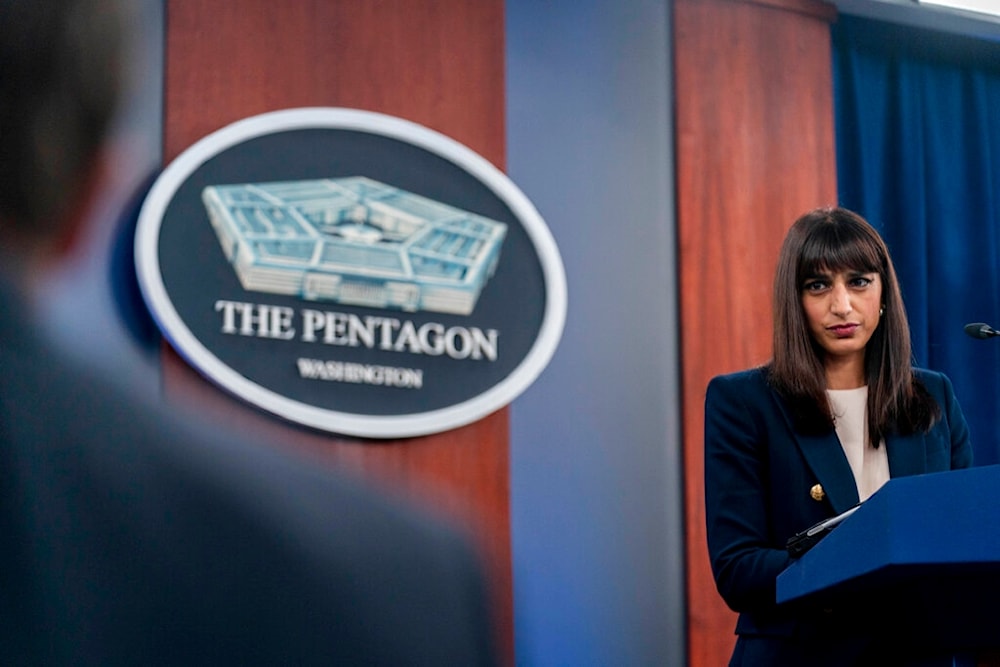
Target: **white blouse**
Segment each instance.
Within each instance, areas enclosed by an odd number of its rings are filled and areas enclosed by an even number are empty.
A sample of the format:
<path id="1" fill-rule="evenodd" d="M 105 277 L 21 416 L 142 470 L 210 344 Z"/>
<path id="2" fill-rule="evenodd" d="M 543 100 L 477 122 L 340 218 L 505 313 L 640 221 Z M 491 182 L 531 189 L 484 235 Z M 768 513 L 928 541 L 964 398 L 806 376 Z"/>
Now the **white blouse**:
<path id="1" fill-rule="evenodd" d="M 867 418 L 867 406 L 868 388 L 865 386 L 857 389 L 835 390 L 827 390 L 835 421 L 835 429 L 855 479 L 860 500 L 864 501 L 890 479 L 887 451 L 883 441 L 878 448 L 873 447 L 869 441 Z"/>

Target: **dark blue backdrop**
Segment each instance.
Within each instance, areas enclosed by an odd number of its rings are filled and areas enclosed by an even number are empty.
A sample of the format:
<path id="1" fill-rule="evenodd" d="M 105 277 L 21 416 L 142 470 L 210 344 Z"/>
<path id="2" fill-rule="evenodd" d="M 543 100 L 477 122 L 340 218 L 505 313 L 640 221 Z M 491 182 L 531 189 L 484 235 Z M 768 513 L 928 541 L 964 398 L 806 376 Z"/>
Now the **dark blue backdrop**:
<path id="1" fill-rule="evenodd" d="M 965 323 L 985 322 L 1000 329 L 1000 43 L 841 15 L 833 29 L 833 43 L 839 196 L 841 204 L 862 214 L 880 230 L 890 248 L 900 279 L 912 329 L 915 363 L 947 373 L 953 381 L 970 426 L 978 466 L 1000 462 L 1000 339 L 976 340 L 962 333 Z"/>

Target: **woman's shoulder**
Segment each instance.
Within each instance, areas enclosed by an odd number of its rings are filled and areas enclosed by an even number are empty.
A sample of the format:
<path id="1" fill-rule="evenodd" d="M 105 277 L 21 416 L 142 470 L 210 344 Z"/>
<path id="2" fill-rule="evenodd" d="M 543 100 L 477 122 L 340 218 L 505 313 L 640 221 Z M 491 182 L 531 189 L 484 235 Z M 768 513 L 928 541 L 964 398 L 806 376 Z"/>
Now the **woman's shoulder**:
<path id="1" fill-rule="evenodd" d="M 725 413 L 730 410 L 738 410 L 744 417 L 746 409 L 756 413 L 771 414 L 776 402 L 780 404 L 781 400 L 775 389 L 771 386 L 769 366 L 761 366 L 715 376 L 708 383 L 705 394 L 706 410 L 716 413 Z"/>
<path id="2" fill-rule="evenodd" d="M 922 383 L 928 388 L 951 384 L 949 378 L 942 372 L 920 367 L 913 367 L 914 378 Z"/>
<path id="3" fill-rule="evenodd" d="M 934 395 L 939 398 L 944 394 L 949 394 L 953 392 L 951 381 L 947 375 L 942 372 L 932 370 L 924 368 L 914 367 L 913 369 L 914 379 L 920 383 L 929 391 Z"/>
<path id="4" fill-rule="evenodd" d="M 768 385 L 768 370 L 767 366 L 760 366 L 724 374 L 718 375 L 712 378 L 709 383 L 709 387 L 715 386 L 722 387 L 756 387 L 763 388 Z"/>

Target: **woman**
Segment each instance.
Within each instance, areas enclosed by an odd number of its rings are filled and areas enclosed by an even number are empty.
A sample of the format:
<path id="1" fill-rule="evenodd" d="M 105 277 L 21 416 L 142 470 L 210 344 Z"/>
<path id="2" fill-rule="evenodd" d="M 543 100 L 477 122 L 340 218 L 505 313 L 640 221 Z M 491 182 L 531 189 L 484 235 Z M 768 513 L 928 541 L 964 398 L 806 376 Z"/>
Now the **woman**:
<path id="1" fill-rule="evenodd" d="M 739 636 L 730 665 L 832 665 L 879 664 L 874 656 L 888 619 L 860 618 L 858 610 L 789 608 L 775 604 L 776 576 L 791 563 L 785 548 L 787 538 L 868 498 L 891 477 L 970 467 L 972 455 L 967 426 L 949 380 L 940 373 L 912 368 L 909 330 L 897 278 L 884 241 L 861 216 L 841 208 L 826 208 L 805 213 L 789 230 L 780 252 L 774 286 L 774 323 L 772 360 L 766 366 L 712 379 L 707 389 L 705 435 L 706 512 L 708 545 L 717 588 L 729 606 L 740 613 L 736 631 Z"/>

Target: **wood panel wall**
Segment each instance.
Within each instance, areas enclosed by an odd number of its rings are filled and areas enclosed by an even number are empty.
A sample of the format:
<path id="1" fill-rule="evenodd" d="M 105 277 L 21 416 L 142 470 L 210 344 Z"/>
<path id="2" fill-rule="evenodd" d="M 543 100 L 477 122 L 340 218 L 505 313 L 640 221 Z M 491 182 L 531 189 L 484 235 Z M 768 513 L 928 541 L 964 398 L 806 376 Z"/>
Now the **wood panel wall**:
<path id="1" fill-rule="evenodd" d="M 703 436 L 705 387 L 712 376 L 764 363 L 771 357 L 771 283 L 779 246 L 789 225 L 807 209 L 836 203 L 836 182 L 830 36 L 829 23 L 836 18 L 833 6 L 814 0 L 674 0 L 677 177 L 683 436 L 684 440 L 689 662 L 692 667 L 716 667 L 727 664 L 734 642 L 735 616 L 717 594 L 708 561 L 704 519 Z"/>
<path id="2" fill-rule="evenodd" d="M 201 137 L 241 118 L 278 109 L 307 106 L 340 106 L 382 112 L 420 123 L 463 143 L 502 169 L 505 159 L 503 0 L 292 0 L 276 3 L 271 0 L 166 0 L 164 124 L 164 161 L 168 162 Z M 168 349 L 162 357 L 167 395 L 214 411 L 219 422 L 265 435 L 333 466 L 362 474 L 404 498 L 441 512 L 465 527 L 480 548 L 489 573 L 501 652 L 513 663 L 512 587 L 509 518 L 509 434 L 507 408 L 470 425 L 437 435 L 392 442 L 339 438 L 285 423 L 229 398 L 203 380 Z"/>

